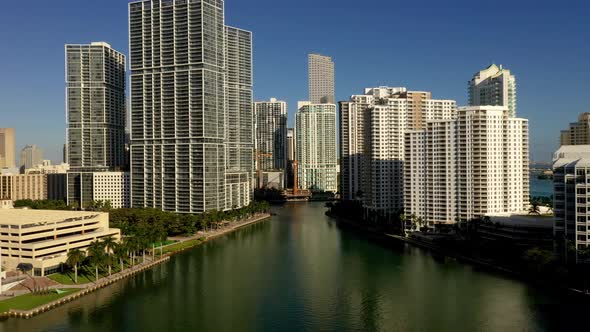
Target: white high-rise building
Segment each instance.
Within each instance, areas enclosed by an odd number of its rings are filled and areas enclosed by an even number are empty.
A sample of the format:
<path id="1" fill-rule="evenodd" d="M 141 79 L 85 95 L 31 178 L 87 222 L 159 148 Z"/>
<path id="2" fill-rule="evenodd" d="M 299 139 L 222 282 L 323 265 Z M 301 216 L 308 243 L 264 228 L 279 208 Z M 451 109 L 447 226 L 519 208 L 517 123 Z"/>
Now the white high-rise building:
<path id="1" fill-rule="evenodd" d="M 335 104 L 335 74 L 334 63 L 331 57 L 317 54 L 310 54 L 308 57 L 309 83 L 309 101 L 314 104 L 327 103 Z"/>
<path id="2" fill-rule="evenodd" d="M 254 164 L 253 114 L 252 99 L 252 36 L 251 32 L 224 26 L 224 1 L 146 0 L 130 2 L 129 7 L 131 81 L 131 203 L 133 207 L 150 207 L 183 213 L 197 213 L 214 210 L 223 210 L 248 205 L 252 197 L 252 176 Z"/>
<path id="3" fill-rule="evenodd" d="M 590 190 L 590 145 L 564 145 L 554 154 L 553 161 L 554 187 L 554 237 L 556 241 L 558 253 L 564 253 L 566 246 L 573 245 L 578 250 L 575 257 L 568 257 L 567 259 L 574 259 L 578 262 L 588 262 L 590 258 L 579 254 L 581 250 L 587 249 L 590 244 L 590 209 L 588 205 Z"/>
<path id="4" fill-rule="evenodd" d="M 475 74 L 469 84 L 469 106 L 503 106 L 508 108 L 510 117 L 515 117 L 517 112 L 517 105 L 516 80 L 515 76 L 511 74 L 510 70 L 506 69 L 501 65 L 499 66 L 492 64 L 487 68 Z"/>
<path id="5" fill-rule="evenodd" d="M 517 213 L 525 211 L 529 203 L 529 151 L 528 120 L 511 117 L 508 108 L 496 106 L 460 107 L 456 119 L 448 120 L 428 121 L 423 129 L 406 133 L 405 146 L 405 164 L 404 185 L 405 211 L 406 215 L 414 215 L 432 224 L 450 224 L 460 221 L 467 221 L 488 215 L 507 213 Z"/>
<path id="6" fill-rule="evenodd" d="M 337 152 L 336 148 L 337 138 L 337 125 L 336 104 L 314 104 L 307 102 L 300 102 L 295 120 L 296 159 L 298 163 L 298 187 L 301 189 L 309 189 L 313 191 L 337 192 Z"/>
<path id="7" fill-rule="evenodd" d="M 456 112 L 456 101 L 432 99 L 431 92 L 409 91 L 402 87 L 366 88 L 363 95 L 353 95 L 349 101 L 340 103 L 341 194 L 344 200 L 362 200 L 365 207 L 374 210 L 393 212 L 403 209 L 403 181 L 404 135 L 407 130 L 421 129 L 426 121 L 453 118 Z"/>

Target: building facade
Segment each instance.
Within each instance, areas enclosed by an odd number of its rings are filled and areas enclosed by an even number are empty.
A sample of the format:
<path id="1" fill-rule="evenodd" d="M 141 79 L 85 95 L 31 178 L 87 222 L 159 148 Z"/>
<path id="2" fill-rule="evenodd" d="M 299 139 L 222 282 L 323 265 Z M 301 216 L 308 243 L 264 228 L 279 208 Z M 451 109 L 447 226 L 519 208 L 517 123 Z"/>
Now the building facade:
<path id="1" fill-rule="evenodd" d="M 566 260 L 574 259 L 578 262 L 588 262 L 590 257 L 580 255 L 580 251 L 587 249 L 590 244 L 590 209 L 588 205 L 590 190 L 590 145 L 564 145 L 554 154 L 553 161 L 554 187 L 554 238 L 557 246 L 556 251 L 563 254 L 572 245 L 577 249 L 574 257 L 565 257 Z"/>
<path id="2" fill-rule="evenodd" d="M 14 128 L 0 128 L 0 169 L 7 168 L 16 168 L 16 157 L 15 136 L 15 132 Z"/>
<path id="3" fill-rule="evenodd" d="M 73 170 L 82 169 L 86 170 L 97 167 L 122 168 L 126 167 L 124 148 L 125 121 L 126 60 L 123 54 L 113 49 L 109 44 L 102 42 L 94 42 L 90 44 L 65 46 L 66 60 L 66 97 L 67 119 L 67 160 Z"/>
<path id="4" fill-rule="evenodd" d="M 270 101 L 254 102 L 255 114 L 256 152 L 258 155 L 257 159 L 259 163 L 258 168 L 263 171 L 278 170 L 285 170 L 287 161 L 287 103 L 283 101 L 279 101 L 271 97 Z"/>
<path id="5" fill-rule="evenodd" d="M 459 108 L 457 119 L 428 121 L 424 129 L 406 133 L 405 138 L 404 205 L 406 215 L 414 215 L 431 224 L 452 224 L 458 221 L 468 221 L 488 215 L 511 213 L 520 213 L 526 210 L 529 204 L 529 149 L 528 120 L 511 117 L 508 108 L 493 106 Z"/>
<path id="6" fill-rule="evenodd" d="M 109 217 L 107 213 L 89 212 L 57 211 L 14 209 L 0 209 L 0 227 L 2 234 L 0 241 L 2 247 L 2 263 L 9 272 L 17 269 L 18 264 L 24 263 L 33 265 L 33 276 L 43 276 L 62 271 L 62 266 L 67 260 L 67 253 L 71 250 L 79 249 L 85 251 L 92 242 L 107 237 L 113 237 L 117 242 L 121 237 L 119 229 L 109 228 Z"/>
<path id="7" fill-rule="evenodd" d="M 0 199 L 8 199 L 13 201 L 22 200 L 44 200 L 48 198 L 47 193 L 47 175 L 41 174 L 16 174 L 14 175 L 0 175 Z"/>
<path id="8" fill-rule="evenodd" d="M 20 157 L 20 161 L 21 173 L 25 173 L 29 169 L 43 164 L 44 157 L 43 156 L 43 152 L 40 148 L 35 145 L 27 145 L 21 150 Z"/>
<path id="9" fill-rule="evenodd" d="M 286 144 L 287 163 L 286 178 L 285 183 L 288 188 L 293 188 L 294 184 L 294 164 L 296 152 L 295 137 L 295 132 L 294 128 L 287 128 L 287 135 L 286 139 L 287 145 Z"/>
<path id="10" fill-rule="evenodd" d="M 295 118 L 296 154 L 296 159 L 298 163 L 298 188 L 324 192 L 337 192 L 337 152 L 336 148 L 337 140 L 337 124 L 336 105 L 332 104 L 314 104 L 307 102 L 300 102 L 300 106 Z"/>
<path id="11" fill-rule="evenodd" d="M 82 209 L 92 202 L 103 201 L 109 201 L 112 208 L 130 208 L 130 173 L 126 172 L 119 172 L 103 171 L 101 172 L 82 172 L 68 173 L 67 183 L 68 191 L 68 204 L 73 205 L 78 204 Z"/>
<path id="12" fill-rule="evenodd" d="M 469 84 L 468 90 L 469 96 L 469 106 L 503 106 L 508 108 L 510 117 L 516 117 L 517 111 L 517 95 L 516 91 L 517 87 L 515 76 L 511 74 L 510 70 L 506 69 L 501 65 L 499 66 L 492 64 L 487 68 L 475 74 Z"/>
<path id="13" fill-rule="evenodd" d="M 64 174 L 68 172 L 70 168 L 69 164 L 63 163 L 59 165 L 52 165 L 51 160 L 43 160 L 41 164 L 39 164 L 34 167 L 30 168 L 25 171 L 25 174 Z"/>
<path id="14" fill-rule="evenodd" d="M 318 54 L 310 54 L 308 57 L 309 85 L 309 101 L 314 104 L 328 103 L 335 104 L 335 72 L 334 63 L 331 57 Z"/>
<path id="15" fill-rule="evenodd" d="M 344 200 L 362 200 L 365 207 L 374 210 L 393 212 L 403 209 L 403 167 L 405 144 L 404 137 L 405 131 L 423 128 L 427 121 L 453 118 L 456 114 L 456 101 L 432 99 L 431 92 L 410 91 L 402 87 L 379 87 L 377 88 L 366 88 L 363 95 L 353 95 L 349 102 L 340 102 L 341 193 Z"/>
<path id="16" fill-rule="evenodd" d="M 561 131 L 560 142 L 560 146 L 567 145 L 590 145 L 590 113 L 583 113 L 578 116 L 578 121 L 570 124 L 568 129 Z"/>
<path id="17" fill-rule="evenodd" d="M 224 2 L 220 0 L 187 1 L 183 0 L 163 1 L 132 1 L 129 5 L 131 84 L 131 203 L 133 207 L 150 207 L 184 213 L 197 213 L 213 210 L 222 210 L 248 205 L 251 199 L 253 163 L 252 52 L 252 37 L 250 32 L 224 26 Z"/>

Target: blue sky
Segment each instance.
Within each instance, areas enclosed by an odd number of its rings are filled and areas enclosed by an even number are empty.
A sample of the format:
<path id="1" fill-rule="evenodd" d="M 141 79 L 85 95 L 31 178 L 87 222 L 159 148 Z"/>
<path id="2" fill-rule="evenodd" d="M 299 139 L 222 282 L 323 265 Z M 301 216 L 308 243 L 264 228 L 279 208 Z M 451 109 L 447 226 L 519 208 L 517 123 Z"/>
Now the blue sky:
<path id="1" fill-rule="evenodd" d="M 432 91 L 435 98 L 456 99 L 460 105 L 466 104 L 467 82 L 475 72 L 495 61 L 512 70 L 518 81 L 518 116 L 530 119 L 531 135 L 531 157 L 536 160 L 549 160 L 558 143 L 559 131 L 576 119 L 578 114 L 590 110 L 587 99 L 590 86 L 590 34 L 589 5 L 580 0 L 564 1 L 453 1 L 425 0 L 417 2 L 392 0 L 379 2 L 340 0 L 226 0 L 226 24 L 254 31 L 255 73 L 255 99 L 275 97 L 288 101 L 291 121 L 298 100 L 307 100 L 307 53 L 316 52 L 332 56 L 336 64 L 336 88 L 338 100 L 345 100 L 367 87 L 383 85 L 405 86 L 411 89 Z M 61 148 L 65 138 L 64 75 L 64 44 L 107 40 L 114 48 L 127 53 L 127 0 L 82 1 L 78 0 L 30 0 L 4 2 L 0 15 L 0 127 L 15 127 L 17 131 L 17 150 L 28 144 L 37 144 L 46 151 L 46 157 L 57 161 L 61 159 Z"/>

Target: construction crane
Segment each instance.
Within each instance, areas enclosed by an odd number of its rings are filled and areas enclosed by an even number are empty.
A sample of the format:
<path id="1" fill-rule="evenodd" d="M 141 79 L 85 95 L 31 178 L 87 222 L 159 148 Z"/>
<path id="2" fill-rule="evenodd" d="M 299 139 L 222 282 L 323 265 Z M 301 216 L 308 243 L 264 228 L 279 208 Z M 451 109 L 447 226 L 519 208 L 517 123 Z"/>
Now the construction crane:
<path id="1" fill-rule="evenodd" d="M 258 185 L 258 189 L 262 189 L 262 173 L 260 159 L 262 157 L 271 157 L 273 156 L 272 153 L 263 153 L 259 151 L 257 153 L 257 165 Z"/>

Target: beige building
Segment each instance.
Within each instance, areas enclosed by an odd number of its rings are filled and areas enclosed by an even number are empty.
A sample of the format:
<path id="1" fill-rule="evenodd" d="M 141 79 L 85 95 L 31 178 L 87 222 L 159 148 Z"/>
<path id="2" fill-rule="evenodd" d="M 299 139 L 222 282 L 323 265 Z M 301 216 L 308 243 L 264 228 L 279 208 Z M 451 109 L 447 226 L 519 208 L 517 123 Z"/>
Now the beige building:
<path id="1" fill-rule="evenodd" d="M 13 201 L 28 199 L 33 200 L 42 200 L 47 199 L 47 175 L 43 174 L 21 174 L 19 175 L 0 175 L 0 199 L 9 199 Z"/>
<path id="2" fill-rule="evenodd" d="M 16 168 L 16 159 L 15 136 L 15 132 L 14 128 L 0 128 L 0 169 L 5 168 Z"/>
<path id="3" fill-rule="evenodd" d="M 334 63 L 331 57 L 317 54 L 310 54 L 308 57 L 309 83 L 309 94 L 310 102 L 314 104 L 328 103 L 335 104 L 335 72 Z"/>
<path id="4" fill-rule="evenodd" d="M 570 123 L 569 128 L 565 130 L 561 131 L 560 144 L 561 146 L 568 145 L 590 145 L 590 113 L 583 113 L 579 115 L 578 122 Z"/>
<path id="5" fill-rule="evenodd" d="M 94 241 L 102 238 L 112 236 L 116 241 L 120 239 L 120 229 L 109 229 L 109 213 L 91 212 L 57 211 L 13 209 L 0 209 L 0 241 L 2 248 L 2 264 L 8 271 L 15 270 L 19 264 L 30 264 L 34 267 L 32 273 L 36 276 L 43 276 L 60 271 L 62 265 L 67 259 L 67 252 L 74 249 L 84 250 Z"/>

